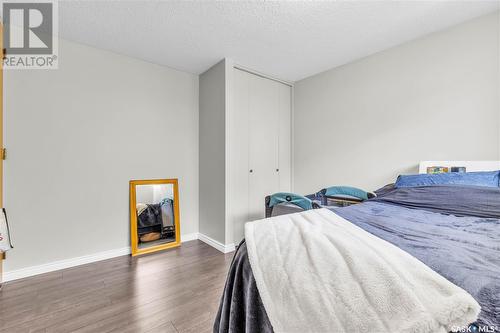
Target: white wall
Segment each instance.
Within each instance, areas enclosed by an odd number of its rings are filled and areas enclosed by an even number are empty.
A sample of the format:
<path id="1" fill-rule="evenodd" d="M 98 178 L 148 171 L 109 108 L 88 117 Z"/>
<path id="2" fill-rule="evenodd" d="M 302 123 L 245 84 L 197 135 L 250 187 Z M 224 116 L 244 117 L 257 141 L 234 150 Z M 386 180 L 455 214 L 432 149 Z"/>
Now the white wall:
<path id="1" fill-rule="evenodd" d="M 223 60 L 199 76 L 199 84 L 199 164 L 199 189 L 200 215 L 199 232 L 225 245 L 226 199 L 226 157 L 225 145 L 226 117 L 226 67 L 225 60 Z"/>
<path id="2" fill-rule="evenodd" d="M 193 75 L 66 41 L 60 41 L 59 70 L 5 71 L 5 135 L 8 157 L 5 163 L 5 200 L 15 249 L 9 252 L 5 265 L 7 271 L 129 246 L 129 194 L 128 181 L 132 179 L 179 178 L 181 234 L 198 232 L 198 77 Z"/>
<path id="3" fill-rule="evenodd" d="M 335 184 L 348 184 L 372 190 L 393 181 L 399 173 L 416 173 L 419 160 L 495 160 L 500 158 L 499 95 L 500 87 L 499 58 L 499 15 L 495 13 L 422 38 L 297 82 L 295 86 L 294 139 L 294 190 L 298 193 L 311 193 Z"/>
<path id="4" fill-rule="evenodd" d="M 154 185 L 136 185 L 136 202 L 146 204 L 156 204 L 160 203 L 163 199 L 168 198 L 173 199 L 174 196 L 173 191 L 173 184 L 158 184 Z"/>
<path id="5" fill-rule="evenodd" d="M 148 204 L 154 203 L 154 191 L 153 186 L 155 185 L 139 185 L 141 186 L 136 186 L 136 202 L 137 204 L 142 203 L 140 204 L 145 204 L 150 203 Z"/>

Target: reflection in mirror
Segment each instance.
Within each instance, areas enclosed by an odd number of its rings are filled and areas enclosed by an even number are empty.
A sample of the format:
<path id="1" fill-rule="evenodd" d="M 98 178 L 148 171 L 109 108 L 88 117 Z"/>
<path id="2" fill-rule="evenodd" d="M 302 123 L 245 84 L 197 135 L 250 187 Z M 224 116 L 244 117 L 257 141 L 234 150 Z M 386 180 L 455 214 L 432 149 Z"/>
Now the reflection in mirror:
<path id="1" fill-rule="evenodd" d="M 132 255 L 148 253 L 173 247 L 180 245 L 179 219 L 178 206 L 178 184 L 176 179 L 162 179 L 160 180 L 136 180 L 130 181 L 130 201 L 131 235 Z"/>
<path id="2" fill-rule="evenodd" d="M 174 205 L 173 184 L 155 184 L 153 185 L 136 185 L 136 203 L 137 218 L 138 248 L 141 249 L 147 247 L 171 242 L 175 241 Z"/>

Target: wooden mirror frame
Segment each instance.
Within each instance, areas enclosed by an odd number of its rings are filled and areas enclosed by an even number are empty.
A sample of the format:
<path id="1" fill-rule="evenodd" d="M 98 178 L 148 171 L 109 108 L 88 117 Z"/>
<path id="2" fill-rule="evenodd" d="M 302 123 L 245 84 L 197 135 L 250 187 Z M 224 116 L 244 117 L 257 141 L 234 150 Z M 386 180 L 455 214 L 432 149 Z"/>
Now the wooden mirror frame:
<path id="1" fill-rule="evenodd" d="M 131 252 L 132 256 L 155 252 L 180 246 L 181 242 L 180 235 L 180 225 L 179 202 L 178 179 L 154 179 L 152 180 L 131 180 L 129 183 L 130 191 L 129 189 L 130 197 L 130 218 Z M 174 204 L 174 214 L 175 236 L 175 241 L 163 244 L 157 245 L 142 249 L 138 248 L 137 212 L 136 207 L 136 185 L 157 185 L 159 184 L 173 184 Z"/>

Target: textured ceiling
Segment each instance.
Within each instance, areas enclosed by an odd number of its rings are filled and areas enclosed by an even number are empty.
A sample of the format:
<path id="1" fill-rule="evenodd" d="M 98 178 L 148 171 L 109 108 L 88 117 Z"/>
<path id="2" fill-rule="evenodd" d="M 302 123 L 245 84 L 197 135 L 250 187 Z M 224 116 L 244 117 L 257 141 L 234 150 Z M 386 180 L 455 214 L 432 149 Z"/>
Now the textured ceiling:
<path id="1" fill-rule="evenodd" d="M 196 74 L 201 73 L 224 57 L 232 58 L 236 63 L 284 80 L 295 81 L 436 31 L 499 9 L 499 1 L 401 1 L 291 2 L 234 2 L 140 1 L 59 1 L 59 34 L 64 38 Z"/>

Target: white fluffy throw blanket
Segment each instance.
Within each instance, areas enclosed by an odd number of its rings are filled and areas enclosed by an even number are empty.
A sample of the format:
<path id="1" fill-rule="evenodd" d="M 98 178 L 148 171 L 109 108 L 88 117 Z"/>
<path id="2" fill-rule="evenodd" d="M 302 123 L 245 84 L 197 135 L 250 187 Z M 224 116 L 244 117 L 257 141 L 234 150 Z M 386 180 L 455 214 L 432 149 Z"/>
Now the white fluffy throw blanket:
<path id="1" fill-rule="evenodd" d="M 464 326 L 475 321 L 481 307 L 467 292 L 453 284 L 418 260 L 399 248 L 365 231 L 325 208 L 276 217 L 245 224 L 245 235 L 250 263 L 265 309 L 275 332 L 449 332 L 453 327 Z"/>

